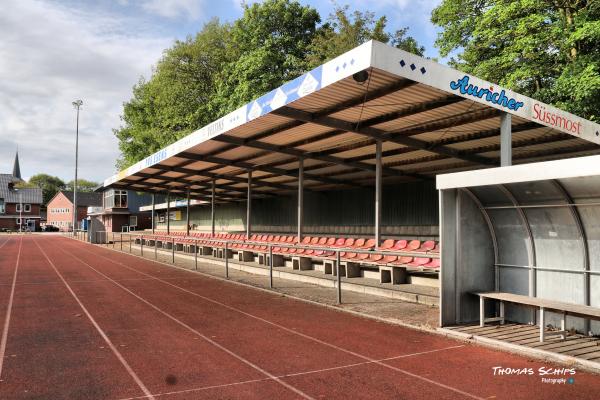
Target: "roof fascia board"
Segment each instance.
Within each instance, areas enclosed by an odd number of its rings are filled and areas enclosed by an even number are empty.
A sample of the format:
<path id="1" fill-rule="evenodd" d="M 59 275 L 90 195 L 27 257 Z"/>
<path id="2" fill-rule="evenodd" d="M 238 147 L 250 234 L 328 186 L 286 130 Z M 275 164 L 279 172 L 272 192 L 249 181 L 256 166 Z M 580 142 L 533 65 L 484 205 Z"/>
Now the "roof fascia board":
<path id="1" fill-rule="evenodd" d="M 525 182 L 556 179 L 561 179 L 583 177 L 600 175 L 600 155 L 583 157 L 551 161 L 539 162 L 506 167 L 490 168 L 481 170 L 460 172 L 440 175 L 437 176 L 436 186 L 438 190 L 462 188 L 479 186 L 496 185 Z"/>
<path id="2" fill-rule="evenodd" d="M 600 125 L 567 112 L 473 76 L 399 49 L 394 48 L 380 42 L 372 41 L 373 49 L 372 66 L 398 76 L 418 82 L 440 90 L 460 96 L 560 131 L 600 145 Z M 468 91 L 468 85 L 476 86 L 477 95 Z M 506 101 L 499 102 L 500 98 L 506 98 Z"/>

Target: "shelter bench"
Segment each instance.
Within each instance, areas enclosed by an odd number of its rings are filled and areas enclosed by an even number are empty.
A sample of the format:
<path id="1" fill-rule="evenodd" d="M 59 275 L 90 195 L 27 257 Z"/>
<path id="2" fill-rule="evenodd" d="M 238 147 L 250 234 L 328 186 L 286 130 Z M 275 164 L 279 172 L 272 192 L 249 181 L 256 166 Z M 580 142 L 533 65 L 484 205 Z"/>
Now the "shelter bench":
<path id="1" fill-rule="evenodd" d="M 510 293 L 502 292 L 477 292 L 476 294 L 480 300 L 480 326 L 483 327 L 486 322 L 492 322 L 499 321 L 502 325 L 505 321 L 505 304 L 506 302 L 539 308 L 539 339 L 542 343 L 547 336 L 559 335 L 566 340 L 567 333 L 565 325 L 567 315 L 600 320 L 600 308 L 590 306 L 532 297 Z M 552 311 L 562 314 L 561 327 L 560 331 L 545 331 L 545 311 Z M 485 301 L 486 299 L 499 301 L 500 308 L 498 317 L 485 318 Z"/>

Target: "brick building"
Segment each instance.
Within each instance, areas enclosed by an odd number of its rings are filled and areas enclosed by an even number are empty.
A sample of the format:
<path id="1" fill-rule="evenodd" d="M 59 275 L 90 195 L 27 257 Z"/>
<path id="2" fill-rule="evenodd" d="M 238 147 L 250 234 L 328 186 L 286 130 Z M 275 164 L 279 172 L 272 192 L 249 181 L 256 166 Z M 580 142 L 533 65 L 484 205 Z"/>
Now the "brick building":
<path id="1" fill-rule="evenodd" d="M 71 231 L 73 222 L 73 191 L 60 191 L 47 203 L 47 224 L 58 227 L 62 231 Z M 102 204 L 102 193 L 97 193 L 77 192 L 77 221 L 81 221 L 87 218 L 88 214 L 88 207 L 100 207 Z"/>
<path id="2" fill-rule="evenodd" d="M 40 226 L 40 209 L 43 202 L 42 189 L 36 188 L 19 188 L 19 184 L 24 182 L 21 177 L 18 153 L 16 153 L 12 174 L 0 174 L 0 230 L 4 230 L 17 231 L 21 225 L 23 230 L 39 230 Z"/>

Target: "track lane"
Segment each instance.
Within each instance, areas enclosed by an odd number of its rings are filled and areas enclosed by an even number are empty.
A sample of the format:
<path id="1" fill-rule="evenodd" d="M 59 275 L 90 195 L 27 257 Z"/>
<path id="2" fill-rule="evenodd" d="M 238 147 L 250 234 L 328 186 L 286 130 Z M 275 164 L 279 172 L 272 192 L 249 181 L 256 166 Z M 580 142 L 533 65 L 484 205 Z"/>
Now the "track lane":
<path id="1" fill-rule="evenodd" d="M 553 385 L 541 384 L 537 377 L 521 377 L 525 385 L 536 385 L 541 390 L 516 391 L 511 380 L 492 377 L 492 368 L 500 362 L 505 366 L 520 368 L 530 367 L 536 369 L 545 364 L 502 352 L 490 350 L 477 346 L 469 346 L 464 352 L 443 354 L 443 356 L 460 359 L 460 354 L 467 354 L 471 361 L 473 369 L 460 375 L 464 368 L 450 368 L 447 372 L 441 357 L 439 364 L 437 354 L 432 358 L 415 362 L 411 360 L 390 363 L 392 367 L 402 369 L 417 376 L 428 377 L 440 383 L 456 386 L 468 391 L 481 392 L 482 397 L 495 396 L 499 398 L 522 398 L 526 399 L 545 398 L 556 391 Z M 340 330 L 330 330 L 339 323 L 338 319 L 353 320 L 349 326 L 366 324 L 379 334 L 386 329 L 379 329 L 381 325 L 387 328 L 403 331 L 401 338 L 410 340 L 413 346 L 420 346 L 429 342 L 431 338 L 447 342 L 456 342 L 437 336 L 425 334 L 408 329 L 380 324 L 313 306 L 310 317 L 296 318 L 301 314 L 290 311 L 296 306 L 304 310 L 307 305 L 301 302 L 293 305 L 287 304 L 275 310 L 271 307 L 253 308 L 254 304 L 242 295 L 236 297 L 236 285 L 208 278 L 205 285 L 202 280 L 196 280 L 192 283 L 184 279 L 176 285 L 184 292 L 196 292 L 195 295 L 205 300 L 217 298 L 227 307 L 234 307 L 255 317 L 259 315 L 266 320 L 284 326 L 290 326 L 299 333 L 310 335 L 325 330 L 331 332 L 331 337 L 338 338 Z M 74 245 L 94 254 L 139 270 L 150 275 L 166 267 L 151 261 L 121 253 L 116 253 L 100 247 L 81 244 Z M 597 398 L 589 394 L 600 392 L 600 381 L 597 376 L 579 372 L 577 382 L 582 382 L 586 390 L 578 388 L 576 393 L 584 398 Z M 187 271 L 172 269 L 171 273 L 164 272 L 158 275 L 173 277 L 179 274 L 191 274 Z M 573 393 L 573 386 L 562 386 L 559 390 Z M 325 327 L 313 324 L 315 320 L 326 321 Z M 363 328 L 356 326 L 349 331 L 359 333 Z M 395 335 L 384 335 L 390 338 L 393 345 Z M 238 290 L 246 293 L 253 290 L 242 288 Z M 359 338 L 369 337 L 368 332 Z M 348 340 L 339 343 L 349 344 Z M 274 296 L 264 293 L 268 298 Z M 175 284 L 170 280 L 169 286 Z M 328 314 L 330 318 L 322 319 Z"/>
<path id="2" fill-rule="evenodd" d="M 192 321 L 199 313 L 211 323 L 203 324 L 222 340 L 226 340 L 227 346 L 236 346 L 237 351 L 244 352 L 262 365 L 271 365 L 270 370 L 279 365 L 283 373 L 315 369 L 324 369 L 334 365 L 344 364 L 344 360 L 367 361 L 369 373 L 376 369 L 381 381 L 394 383 L 369 387 L 365 395 L 377 395 L 382 398 L 412 397 L 421 396 L 443 398 L 480 398 L 461 390 L 386 364 L 372 357 L 339 347 L 283 326 L 271 324 L 261 318 L 248 318 L 250 314 L 245 314 L 204 297 L 201 298 L 219 306 L 223 310 L 216 312 L 213 306 L 207 311 L 195 307 L 190 314 L 194 299 L 181 293 L 181 289 L 170 285 L 157 287 L 146 282 L 142 285 L 129 285 L 142 292 L 144 297 L 151 297 L 175 314 Z M 122 278 L 136 271 L 125 267 L 110 267 L 100 260 L 103 256 L 88 252 L 87 257 L 81 253 L 87 253 L 75 241 L 65 247 L 86 262 L 93 263 L 99 268 L 115 277 Z M 307 382 L 302 382 L 303 389 L 315 396 L 330 397 L 337 381 L 333 379 L 315 386 Z M 343 371 L 343 375 L 350 375 L 354 384 L 345 386 L 345 390 L 354 396 L 366 390 L 357 384 L 365 374 L 360 368 Z M 270 305 L 273 299 L 288 305 L 289 299 L 281 299 L 274 295 L 240 287 L 235 289 L 241 291 L 247 297 L 260 296 L 259 304 Z M 380 351 L 387 357 L 404 353 L 414 353 L 414 343 L 403 343 L 404 351 L 380 344 Z M 227 298 L 232 294 L 232 285 L 223 282 L 223 287 L 219 288 Z M 175 272 L 180 274 L 184 282 L 188 282 L 189 273 L 182 271 L 169 271 L 169 277 Z M 247 330 L 233 329 L 241 318 Z M 175 300 L 183 297 L 183 307 L 178 308 Z M 286 360 L 284 365 L 280 362 L 273 354 L 277 354 Z M 213 284 L 218 283 L 210 279 L 203 283 Z M 227 320 L 236 321 L 234 325 L 228 326 Z M 446 346 L 436 347 L 456 347 L 456 342 L 448 346 L 446 341 Z M 294 318 L 305 318 L 305 314 L 299 314 Z M 224 321 L 221 314 L 229 315 Z M 305 307 L 304 303 L 296 302 Z"/>
<path id="3" fill-rule="evenodd" d="M 51 243 L 43 243 L 42 247 L 54 261 L 66 280 L 83 280 L 101 276 L 106 280 L 93 286 L 70 283 L 74 291 L 80 296 L 82 301 L 115 342 L 124 344 L 122 351 L 143 380 L 151 389 L 152 393 L 163 393 L 173 389 L 165 377 L 174 376 L 179 389 L 221 384 L 269 377 L 276 382 L 275 387 L 269 382 L 254 394 L 253 398 L 311 398 L 289 384 L 280 380 L 263 369 L 226 348 L 167 312 L 149 302 L 84 262 L 75 258 Z"/>
<path id="4" fill-rule="evenodd" d="M 27 285 L 27 279 L 34 277 L 49 280 L 56 279 L 56 275 L 33 243 L 32 236 L 25 236 L 20 260 L 11 321 L 7 337 L 5 358 L 0 385 L 0 399 L 109 399 L 128 396 L 135 396 L 141 393 L 121 368 L 118 362 L 110 352 L 103 348 L 105 344 L 85 318 L 81 318 L 81 310 L 63 287 L 54 285 L 41 287 Z M 13 253 L 9 256 L 14 258 L 17 254 Z"/>

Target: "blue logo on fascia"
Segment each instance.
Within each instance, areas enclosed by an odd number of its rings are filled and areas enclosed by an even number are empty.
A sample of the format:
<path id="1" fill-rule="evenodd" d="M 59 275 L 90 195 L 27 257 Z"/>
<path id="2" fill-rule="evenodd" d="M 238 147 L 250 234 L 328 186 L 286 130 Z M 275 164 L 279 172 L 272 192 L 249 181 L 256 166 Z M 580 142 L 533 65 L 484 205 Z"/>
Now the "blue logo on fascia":
<path id="1" fill-rule="evenodd" d="M 313 70 L 293 80 L 286 83 L 280 87 L 264 95 L 252 102 L 247 104 L 246 109 L 246 113 L 247 121 L 254 119 L 267 113 L 273 110 L 271 104 L 274 100 L 277 105 L 276 109 L 282 105 L 286 105 L 302 97 L 308 92 L 316 91 L 321 87 L 322 81 L 322 67 L 320 66 Z M 279 89 L 286 95 L 284 101 L 275 100 Z"/>
<path id="2" fill-rule="evenodd" d="M 147 167 L 151 165 L 155 164 L 161 161 L 167 157 L 167 153 L 166 149 L 163 149 L 158 152 L 150 156 L 145 159 L 145 166 Z"/>
<path id="3" fill-rule="evenodd" d="M 466 94 L 475 97 L 477 97 L 491 103 L 500 105 L 509 109 L 515 111 L 524 106 L 524 103 L 511 98 L 507 97 L 504 88 L 500 91 L 494 91 L 494 87 L 486 88 L 480 88 L 477 86 L 469 83 L 469 77 L 465 75 L 464 77 L 456 81 L 450 82 L 450 88 L 453 90 L 459 90 L 462 95 Z"/>

